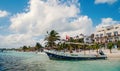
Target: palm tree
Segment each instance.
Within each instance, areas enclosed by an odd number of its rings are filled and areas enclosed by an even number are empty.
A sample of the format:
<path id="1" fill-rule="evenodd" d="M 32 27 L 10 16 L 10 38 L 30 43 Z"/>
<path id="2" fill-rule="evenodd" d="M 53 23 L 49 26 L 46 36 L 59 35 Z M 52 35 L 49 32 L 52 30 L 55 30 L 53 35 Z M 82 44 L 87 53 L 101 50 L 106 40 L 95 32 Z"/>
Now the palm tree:
<path id="1" fill-rule="evenodd" d="M 35 46 L 35 50 L 39 50 L 43 47 L 42 46 L 41 44 L 37 42 Z"/>
<path id="2" fill-rule="evenodd" d="M 71 36 L 70 39 L 69 38 L 68 42 L 75 42 L 75 41 Z"/>
<path id="3" fill-rule="evenodd" d="M 78 42 L 83 43 L 84 43 L 84 38 L 80 38 L 79 37 Z"/>
<path id="4" fill-rule="evenodd" d="M 107 47 L 108 40 L 107 42 L 107 39 L 109 37 L 105 36 L 104 36 L 105 41 L 104 42 L 104 46 L 105 44 L 104 49 Z"/>
<path id="5" fill-rule="evenodd" d="M 94 47 L 97 51 L 97 55 L 98 53 L 99 45 L 100 44 L 96 43 L 95 42 Z"/>
<path id="6" fill-rule="evenodd" d="M 110 41 L 107 45 L 107 47 L 110 51 L 111 54 L 113 52 L 111 51 L 113 47 L 114 44 L 111 42 Z"/>
<path id="7" fill-rule="evenodd" d="M 90 50 L 93 48 L 92 45 L 88 45 L 89 52 L 90 54 Z"/>
<path id="8" fill-rule="evenodd" d="M 84 55 L 86 54 L 86 49 L 87 45 L 83 45 Z"/>
<path id="9" fill-rule="evenodd" d="M 24 52 L 28 49 L 27 46 L 23 46 L 22 49 Z"/>
<path id="10" fill-rule="evenodd" d="M 54 48 L 52 47 L 56 45 L 55 42 L 55 41 L 60 40 L 60 36 L 58 34 L 55 30 L 53 30 L 49 33 L 48 31 L 47 33 L 47 37 L 46 35 L 45 39 L 47 42 L 47 46 Z"/>
<path id="11" fill-rule="evenodd" d="M 74 52 L 72 51 L 73 47 L 69 44 L 67 45 L 69 52 L 70 50 L 70 53 Z"/>
<path id="12" fill-rule="evenodd" d="M 120 49 L 120 41 L 117 41 L 117 48 Z"/>
<path id="13" fill-rule="evenodd" d="M 58 51 L 61 50 L 65 49 L 66 45 L 65 47 L 65 43 L 63 43 L 59 42 L 57 45 L 57 49 Z"/>

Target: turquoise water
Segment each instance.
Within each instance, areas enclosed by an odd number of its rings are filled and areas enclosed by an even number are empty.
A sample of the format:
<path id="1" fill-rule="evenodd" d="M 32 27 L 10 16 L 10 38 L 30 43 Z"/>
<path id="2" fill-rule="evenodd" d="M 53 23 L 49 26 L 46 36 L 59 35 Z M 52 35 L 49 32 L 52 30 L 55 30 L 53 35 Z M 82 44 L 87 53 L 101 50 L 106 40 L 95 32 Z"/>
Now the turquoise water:
<path id="1" fill-rule="evenodd" d="M 120 71 L 120 59 L 116 59 L 100 60 L 84 61 L 60 61 L 48 60 L 50 59 L 46 56 L 47 55 L 37 54 L 33 52 L 2 52 L 4 53 L 0 53 L 0 71 Z"/>

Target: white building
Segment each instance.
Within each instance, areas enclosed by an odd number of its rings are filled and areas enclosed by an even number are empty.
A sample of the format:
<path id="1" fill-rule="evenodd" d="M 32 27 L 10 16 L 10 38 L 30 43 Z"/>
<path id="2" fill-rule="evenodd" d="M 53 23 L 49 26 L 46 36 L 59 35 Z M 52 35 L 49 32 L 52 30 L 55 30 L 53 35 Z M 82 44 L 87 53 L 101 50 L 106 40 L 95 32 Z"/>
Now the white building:
<path id="1" fill-rule="evenodd" d="M 77 39 L 79 38 L 83 38 L 84 43 L 92 43 L 92 40 L 90 36 L 85 36 L 84 34 L 80 34 Z"/>
<path id="2" fill-rule="evenodd" d="M 110 42 L 115 42 L 119 40 L 120 40 L 120 24 L 116 24 L 118 25 L 112 25 L 110 26 L 97 28 L 96 33 L 95 31 L 94 36 L 95 42 L 101 43 Z"/>
<path id="3" fill-rule="evenodd" d="M 84 43 L 92 43 L 92 39 L 88 36 L 85 36 L 84 39 Z"/>

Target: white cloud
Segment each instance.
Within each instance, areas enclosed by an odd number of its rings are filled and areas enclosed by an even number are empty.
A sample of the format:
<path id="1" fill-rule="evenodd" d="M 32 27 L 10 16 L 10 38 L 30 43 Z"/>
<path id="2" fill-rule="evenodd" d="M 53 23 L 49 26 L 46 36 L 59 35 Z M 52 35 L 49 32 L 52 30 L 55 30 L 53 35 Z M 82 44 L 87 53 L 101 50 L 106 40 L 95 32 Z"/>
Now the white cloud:
<path id="1" fill-rule="evenodd" d="M 10 29 L 11 29 L 17 32 L 26 33 L 26 32 L 29 33 L 33 33 L 34 35 L 38 35 L 43 33 L 47 31 L 47 30 L 54 29 L 49 27 L 60 27 L 59 26 L 59 24 L 60 25 L 64 26 L 62 25 L 68 21 L 65 20 L 64 22 L 64 19 L 67 19 L 71 17 L 75 17 L 78 12 L 79 14 L 79 8 L 76 7 L 76 5 L 71 3 L 70 6 L 67 6 L 67 4 L 57 4 L 59 3 L 58 0 L 52 0 L 54 1 L 49 0 L 46 2 L 41 1 L 43 0 L 31 0 L 30 3 L 29 11 L 26 13 L 20 13 L 12 17 L 11 19 L 12 25 L 11 23 Z M 58 26 L 57 26 L 55 25 L 58 25 Z"/>
<path id="2" fill-rule="evenodd" d="M 75 36 L 81 34 L 81 33 L 87 35 L 91 34 L 93 32 L 93 28 L 92 24 L 93 24 L 91 19 L 89 18 L 87 17 L 89 16 L 81 16 L 76 20 L 73 21 L 73 23 L 72 21 L 70 26 L 71 30 L 64 32 L 63 31 L 62 38 L 64 36 L 65 39 L 65 35 Z M 66 25 L 65 27 L 67 27 Z M 68 27 L 69 27 L 69 26 L 68 25 Z"/>
<path id="3" fill-rule="evenodd" d="M 6 11 L 4 11 L 0 10 L 0 17 L 6 17 L 9 13 Z"/>
<path id="4" fill-rule="evenodd" d="M 111 18 L 102 18 L 102 19 L 101 23 L 97 26 L 96 27 L 96 28 L 109 26 L 111 25 L 118 24 L 120 23 L 120 21 L 116 21 Z"/>
<path id="5" fill-rule="evenodd" d="M 0 42 L 0 48 L 6 47 L 9 48 L 15 48 L 13 47 L 19 48 L 21 46 L 25 45 L 29 46 L 29 45 L 33 46 L 34 43 L 35 45 L 35 40 L 32 39 L 30 35 L 24 34 L 11 34 L 6 36 L 0 35 L 0 40 L 2 40 L 2 42 Z"/>
<path id="6" fill-rule="evenodd" d="M 1 43 L 4 45 L 5 43 L 7 47 L 7 43 L 10 46 L 14 45 L 14 47 L 16 47 L 21 46 L 26 44 L 27 45 L 33 44 L 34 43 L 39 41 L 35 39 L 35 38 L 39 39 L 41 43 L 43 42 L 43 38 L 41 38 L 39 37 L 43 37 L 46 33 L 46 31 L 54 30 L 58 31 L 63 38 L 68 34 L 68 35 L 73 36 L 78 35 L 82 33 L 86 34 L 90 34 L 91 33 L 93 28 L 92 27 L 92 20 L 87 16 L 78 16 L 78 15 L 80 12 L 80 7 L 77 6 L 80 6 L 77 1 L 78 0 L 71 0 L 67 1 L 61 0 L 62 1 L 56 0 L 45 0 L 47 1 L 39 0 L 30 0 L 28 8 L 27 7 L 27 12 L 21 13 L 19 13 L 11 17 L 10 22 L 11 20 L 11 24 L 9 28 L 9 29 L 15 33 L 16 34 L 11 34 L 7 36 L 2 37 L 1 39 L 4 39 L 4 43 Z M 39 38 L 37 38 L 38 36 Z M 72 18 L 74 19 L 71 19 Z"/>
<path id="7" fill-rule="evenodd" d="M 95 4 L 102 4 L 107 3 L 108 4 L 112 4 L 118 1 L 116 0 L 95 0 Z"/>

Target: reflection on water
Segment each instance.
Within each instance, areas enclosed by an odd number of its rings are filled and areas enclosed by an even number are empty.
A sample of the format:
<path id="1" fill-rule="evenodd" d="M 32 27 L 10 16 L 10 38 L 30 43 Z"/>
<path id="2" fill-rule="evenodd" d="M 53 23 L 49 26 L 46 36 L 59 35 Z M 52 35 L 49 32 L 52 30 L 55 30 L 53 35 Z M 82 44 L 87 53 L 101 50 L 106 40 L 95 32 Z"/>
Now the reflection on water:
<path id="1" fill-rule="evenodd" d="M 120 71 L 120 59 L 114 60 L 115 59 L 111 60 L 99 60 L 93 61 L 95 60 L 91 61 L 59 61 L 49 60 L 49 58 L 45 55 L 37 54 L 33 52 L 34 53 L 30 52 L 7 52 L 3 53 L 0 53 L 0 71 Z"/>

